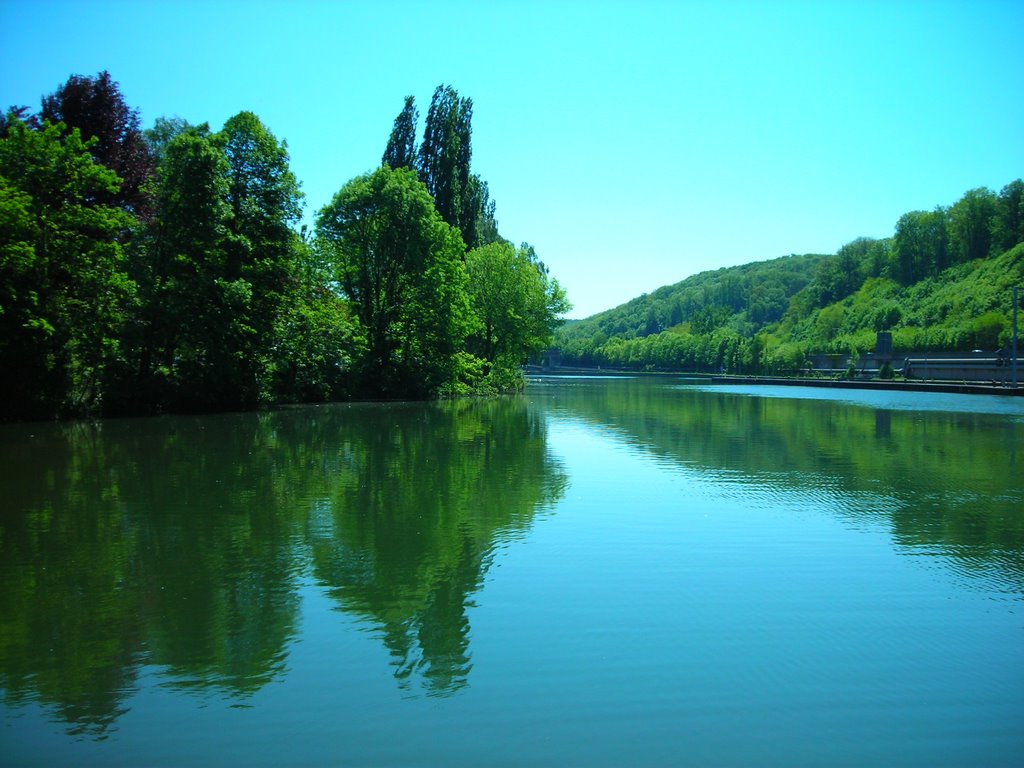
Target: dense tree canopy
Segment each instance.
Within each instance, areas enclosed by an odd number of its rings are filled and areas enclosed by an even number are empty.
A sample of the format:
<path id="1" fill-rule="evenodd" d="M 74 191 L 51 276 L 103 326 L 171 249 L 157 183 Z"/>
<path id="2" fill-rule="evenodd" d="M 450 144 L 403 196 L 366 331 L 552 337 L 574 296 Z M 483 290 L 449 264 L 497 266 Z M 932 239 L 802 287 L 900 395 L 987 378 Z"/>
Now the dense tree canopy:
<path id="1" fill-rule="evenodd" d="M 62 123 L 67 130 L 78 129 L 83 139 L 96 138 L 89 148 L 96 162 L 114 171 L 121 180 L 120 187 L 107 202 L 125 207 L 129 211 L 143 216 L 149 213 L 149 199 L 143 186 L 153 170 L 153 159 L 143 135 L 138 111 L 128 107 L 117 83 L 104 71 L 93 77 L 73 75 L 56 91 L 42 99 L 41 118 L 53 124 Z"/>
<path id="2" fill-rule="evenodd" d="M 472 169 L 472 100 L 460 97 L 452 87 L 442 85 L 435 89 L 427 118 L 422 142 L 417 149 L 416 138 L 418 115 L 413 96 L 407 96 L 403 109 L 396 118 L 381 163 L 393 168 L 409 168 L 417 171 L 432 197 L 436 208 L 446 222 L 459 229 L 467 250 L 502 240 L 497 228 L 495 203 L 490 197 L 489 185 Z"/>
<path id="3" fill-rule="evenodd" d="M 252 112 L 242 112 L 228 120 L 217 138 L 227 161 L 227 202 L 231 210 L 228 226 L 232 235 L 227 242 L 227 260 L 224 278 L 243 303 L 233 313 L 243 332 L 234 337 L 238 343 L 230 351 L 237 363 L 237 379 L 231 384 L 234 391 L 245 393 L 245 401 L 251 403 L 272 398 L 269 389 L 269 357 L 275 345 L 274 330 L 279 314 L 289 301 L 293 287 L 299 238 L 294 229 L 301 215 L 302 197 L 298 182 L 290 170 L 286 144 L 278 141 Z"/>
<path id="4" fill-rule="evenodd" d="M 573 364 L 741 372 L 780 372 L 800 369 L 811 352 L 854 354 L 874 349 L 877 331 L 891 331 L 895 350 L 995 350 L 1008 344 L 1011 331 L 1011 287 L 1024 283 L 1023 183 L 1016 179 L 997 194 L 983 188 L 968 191 L 954 206 L 911 212 L 898 219 L 892 239 L 859 238 L 843 246 L 835 255 L 794 256 L 699 274 L 582 321 L 569 322 L 555 334 L 564 361 Z"/>
<path id="5" fill-rule="evenodd" d="M 289 164 L 288 149 L 254 113 L 243 110 L 218 130 L 162 116 L 146 131 L 108 72 L 74 77 L 44 98 L 38 115 L 23 107 L 9 109 L 0 122 L 0 418 L 251 408 L 263 404 L 353 397 L 418 397 L 513 388 L 523 381 L 517 367 L 498 382 L 491 374 L 498 345 L 483 343 L 466 267 L 468 246 L 501 242 L 488 185 L 470 166 L 472 102 L 445 85 L 435 90 L 421 147 L 416 142 L 418 113 L 411 95 L 396 120 L 379 171 L 351 180 L 319 214 L 316 238 L 301 225 L 303 195 Z M 500 348 L 518 360 L 546 343 L 565 304 L 562 292 L 532 256 L 533 304 L 519 312 L 522 329 L 504 329 Z"/>
<path id="6" fill-rule="evenodd" d="M 38 417 L 96 409 L 101 406 L 108 373 L 119 357 L 122 327 L 136 290 L 127 273 L 126 254 L 118 238 L 130 225 L 130 217 L 118 208 L 98 202 L 117 193 L 117 177 L 113 171 L 95 163 L 77 128 L 69 132 L 48 123 L 37 130 L 14 118 L 0 144 L 0 373 L 0 415 Z"/>
<path id="7" fill-rule="evenodd" d="M 538 261 L 532 248 L 525 244 L 519 250 L 506 242 L 495 242 L 470 251 L 466 258 L 473 306 L 479 319 L 479 326 L 472 338 L 470 348 L 481 358 L 491 363 L 503 361 L 514 366 L 526 362 L 530 356 L 540 352 L 550 343 L 557 318 L 570 309 L 565 294 L 556 280 L 550 279 L 543 264 Z"/>
<path id="8" fill-rule="evenodd" d="M 488 184 L 472 166 L 472 100 L 443 84 L 435 89 L 418 145 L 416 100 L 409 95 L 395 121 L 378 170 L 347 182 L 318 216 L 315 238 L 301 226 L 302 196 L 286 147 L 252 111 L 235 114 L 219 131 L 162 116 L 145 132 L 108 72 L 91 77 L 76 75 L 43 100 L 39 114 L 19 106 L 0 119 L 0 415 L 5 418 L 252 407 L 267 403 L 362 396 L 403 397 L 502 390 L 522 385 L 518 366 L 549 344 L 569 303 L 530 247 L 515 248 L 500 235 Z M 1024 183 L 1016 179 L 998 192 L 974 188 L 951 206 L 904 214 L 890 239 L 857 238 L 833 255 L 796 256 L 698 275 L 556 332 L 566 362 L 717 370 L 777 370 L 798 365 L 809 351 L 866 350 L 878 330 L 892 331 L 896 348 L 957 349 L 1005 345 L 1009 332 L 1009 287 L 1023 282 L 1020 242 L 1024 241 Z"/>
<path id="9" fill-rule="evenodd" d="M 142 133 L 156 165 L 161 162 L 172 139 L 192 127 L 184 118 L 160 116 L 156 119 L 152 127 L 147 129 Z"/>
<path id="10" fill-rule="evenodd" d="M 236 325 L 238 303 L 244 300 L 245 288 L 226 280 L 231 211 L 228 201 L 228 163 L 217 142 L 204 126 L 178 135 L 169 143 L 157 173 L 156 215 L 148 230 L 148 240 L 136 261 L 137 277 L 142 297 L 143 334 L 137 391 L 160 406 L 200 405 L 200 399 L 214 404 L 231 396 L 232 350 L 242 332 Z"/>
<path id="11" fill-rule="evenodd" d="M 229 119 L 221 133 L 212 134 L 205 125 L 193 128 L 165 123 L 159 137 L 160 161 L 155 178 L 154 214 L 139 242 L 133 265 L 142 300 L 137 328 L 139 357 L 134 382 L 125 381 L 126 396 L 133 409 L 148 406 L 199 409 L 251 406 L 275 398 L 274 385 L 277 368 L 288 365 L 279 355 L 282 313 L 294 311 L 299 253 L 304 246 L 293 228 L 301 213 L 301 194 L 289 167 L 286 149 L 252 113 L 244 112 Z"/>
<path id="12" fill-rule="evenodd" d="M 952 263 L 961 263 L 987 257 L 990 253 L 993 243 L 993 221 L 997 215 L 998 197 L 988 189 L 978 188 L 969 191 L 954 205 L 949 209 L 948 220 L 949 251 Z"/>
<path id="13" fill-rule="evenodd" d="M 335 260 L 338 281 L 346 297 L 350 299 L 366 337 L 367 352 L 361 372 L 367 389 L 394 396 L 428 394 L 451 382 L 456 373 L 457 355 L 473 323 L 466 290 L 466 274 L 462 259 L 464 246 L 457 230 L 448 226 L 440 217 L 427 190 L 410 169 L 384 167 L 348 182 L 319 214 L 316 229 Z"/>
<path id="14" fill-rule="evenodd" d="M 1004 187 L 1001 191 L 997 203 L 996 214 L 992 221 L 993 249 L 998 252 L 1009 250 L 1017 243 L 1024 242 L 1024 181 L 1017 179 Z"/>

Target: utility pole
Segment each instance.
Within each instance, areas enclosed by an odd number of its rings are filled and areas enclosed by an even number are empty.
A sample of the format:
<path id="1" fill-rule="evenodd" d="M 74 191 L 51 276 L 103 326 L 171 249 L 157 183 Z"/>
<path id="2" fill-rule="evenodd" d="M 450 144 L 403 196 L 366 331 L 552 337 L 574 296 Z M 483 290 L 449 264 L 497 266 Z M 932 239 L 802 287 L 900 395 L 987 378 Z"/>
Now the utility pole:
<path id="1" fill-rule="evenodd" d="M 1012 329 L 1012 385 L 1015 390 L 1018 384 L 1017 369 L 1018 345 L 1018 326 L 1017 322 L 1018 304 L 1018 297 L 1019 287 L 1015 286 L 1013 289 L 1013 306 Z"/>

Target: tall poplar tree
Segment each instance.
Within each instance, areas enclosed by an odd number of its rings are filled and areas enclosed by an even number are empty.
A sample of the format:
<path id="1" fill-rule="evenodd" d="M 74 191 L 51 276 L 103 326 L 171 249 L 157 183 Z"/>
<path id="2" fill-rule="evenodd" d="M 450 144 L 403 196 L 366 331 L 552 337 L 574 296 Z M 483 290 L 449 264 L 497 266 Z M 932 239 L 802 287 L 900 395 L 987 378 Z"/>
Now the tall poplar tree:
<path id="1" fill-rule="evenodd" d="M 472 157 L 471 128 L 473 105 L 471 98 L 461 98 L 451 86 L 439 85 L 435 90 L 427 116 L 419 156 L 418 168 L 421 179 L 434 199 L 435 207 L 445 222 L 460 229 L 464 240 L 470 249 L 477 244 L 476 223 L 480 205 L 480 196 L 473 191 L 470 166 Z"/>
<path id="2" fill-rule="evenodd" d="M 382 164 L 395 168 L 410 168 L 415 169 L 417 160 L 416 143 L 417 126 L 419 113 L 415 106 L 414 97 L 410 95 L 405 97 L 405 105 L 402 111 L 395 119 L 392 131 L 382 159 Z"/>

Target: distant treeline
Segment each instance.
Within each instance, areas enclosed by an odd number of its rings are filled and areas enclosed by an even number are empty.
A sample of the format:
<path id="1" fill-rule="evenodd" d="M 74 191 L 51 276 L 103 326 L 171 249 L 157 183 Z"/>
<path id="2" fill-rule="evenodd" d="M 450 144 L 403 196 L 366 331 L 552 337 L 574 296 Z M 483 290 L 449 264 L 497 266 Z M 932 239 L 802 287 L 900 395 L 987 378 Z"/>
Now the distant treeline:
<path id="1" fill-rule="evenodd" d="M 1024 182 L 1017 179 L 997 193 L 984 188 L 969 190 L 954 206 L 907 213 L 897 221 L 894 237 L 883 239 L 860 238 L 842 247 L 835 255 L 797 255 L 699 274 L 584 320 L 567 322 L 555 335 L 565 364 L 614 367 L 748 373 L 782 373 L 803 368 L 808 355 L 815 352 L 852 353 L 854 357 L 874 348 L 877 331 L 892 331 L 895 350 L 991 350 L 1008 346 L 1011 331 L 1012 287 L 1024 285 Z"/>
<path id="2" fill-rule="evenodd" d="M 318 214 L 314 232 L 300 226 L 304 196 L 290 167 L 287 147 L 250 111 L 233 116 L 218 130 L 162 116 L 146 131 L 107 71 L 94 77 L 72 76 L 33 112 L 27 107 L 10 108 L 0 121 L 0 418 L 45 418 L 83 415 L 241 409 L 272 403 L 360 398 L 419 398 L 501 390 L 520 386 L 519 364 L 549 344 L 559 317 L 569 308 L 564 292 L 529 245 L 514 246 L 499 235 L 488 186 L 471 168 L 472 101 L 446 85 L 437 87 L 417 146 L 418 113 L 412 96 L 396 119 L 379 168 L 348 182 Z"/>

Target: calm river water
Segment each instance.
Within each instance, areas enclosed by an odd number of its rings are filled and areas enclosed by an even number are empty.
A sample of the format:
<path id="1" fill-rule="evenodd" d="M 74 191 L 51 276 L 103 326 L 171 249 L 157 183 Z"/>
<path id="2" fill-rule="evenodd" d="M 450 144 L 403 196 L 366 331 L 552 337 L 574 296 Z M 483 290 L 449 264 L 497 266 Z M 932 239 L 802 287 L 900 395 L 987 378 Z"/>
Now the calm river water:
<path id="1" fill-rule="evenodd" d="M 251 414 L 0 426 L 0 763 L 7 765 L 473 765 L 773 765 L 1018 766 L 1024 758 L 1024 401 L 992 397 L 707 386 L 674 379 L 534 379 L 522 397 L 475 402 L 320 406 Z"/>

